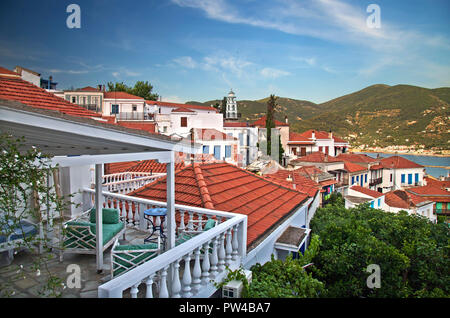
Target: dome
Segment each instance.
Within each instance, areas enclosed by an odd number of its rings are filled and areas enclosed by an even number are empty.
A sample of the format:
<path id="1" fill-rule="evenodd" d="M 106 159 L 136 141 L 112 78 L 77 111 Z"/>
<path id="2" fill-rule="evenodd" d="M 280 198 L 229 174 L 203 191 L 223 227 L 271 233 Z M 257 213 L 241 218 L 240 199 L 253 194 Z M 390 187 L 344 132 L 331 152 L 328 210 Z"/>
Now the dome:
<path id="1" fill-rule="evenodd" d="M 231 89 L 228 95 L 231 96 L 235 96 L 235 94 Z"/>

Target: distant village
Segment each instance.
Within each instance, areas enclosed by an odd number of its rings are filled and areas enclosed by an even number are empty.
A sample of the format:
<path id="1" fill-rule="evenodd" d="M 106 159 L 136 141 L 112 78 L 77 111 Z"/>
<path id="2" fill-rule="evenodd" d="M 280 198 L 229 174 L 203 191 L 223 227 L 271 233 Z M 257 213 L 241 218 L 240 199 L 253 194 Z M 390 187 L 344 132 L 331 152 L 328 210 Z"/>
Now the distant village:
<path id="1" fill-rule="evenodd" d="M 333 193 L 341 193 L 347 209 L 362 204 L 389 212 L 406 211 L 411 214 L 424 216 L 435 224 L 442 215 L 447 221 L 450 214 L 450 180 L 439 180 L 427 175 L 423 166 L 396 155 L 385 158 L 376 158 L 350 152 L 350 142 L 330 131 L 310 130 L 299 133 L 291 131 L 289 121 L 275 121 L 271 147 L 278 146 L 285 150 L 280 158 L 274 150 L 269 157 L 262 145 L 267 144 L 266 115 L 253 122 L 241 121 L 235 94 L 231 89 L 226 96 L 226 110 L 222 113 L 213 107 L 147 100 L 124 92 L 106 90 L 103 84 L 68 90 L 59 90 L 53 78 L 43 79 L 40 74 L 22 67 L 11 70 L 0 67 L 0 108 L 2 132 L 21 132 L 34 143 L 55 156 L 61 166 L 61 192 L 66 195 L 78 191 L 84 194 L 74 197 L 80 205 L 71 207 L 66 217 L 75 218 L 95 205 L 94 192 L 103 197 L 104 206 L 120 209 L 120 217 L 126 224 L 142 230 L 156 225 L 144 215 L 144 207 L 175 208 L 177 215 L 174 221 L 177 229 L 171 248 L 176 248 L 180 233 L 185 233 L 190 220 L 201 220 L 206 216 L 221 220 L 223 227 L 217 227 L 201 233 L 215 236 L 203 241 L 191 239 L 199 245 L 188 247 L 189 255 L 180 254 L 177 265 L 182 258 L 186 262 L 195 261 L 195 272 L 185 274 L 182 291 L 175 280 L 169 293 L 189 297 L 194 294 L 210 297 L 215 288 L 200 288 L 202 284 L 208 286 L 208 279 L 239 259 L 247 269 L 256 263 L 270 260 L 270 254 L 283 259 L 288 253 L 303 251 L 307 248 L 309 237 L 309 223 L 318 207 L 325 206 Z M 122 284 L 107 284 L 99 290 L 99 296 L 107 297 L 116 295 L 116 286 L 134 287 L 138 282 L 130 280 Z M 201 265 L 201 246 L 210 246 L 213 263 Z M 112 246 L 122 229 L 105 238 L 105 246 Z M 287 232 L 295 234 L 295 242 L 281 242 Z M 77 253 L 84 248 L 70 246 L 64 253 Z M 157 269 L 165 280 L 164 264 Z M 115 279 L 131 279 L 126 275 L 113 277 Z M 97 261 L 101 263 L 102 259 L 97 248 Z M 139 278 L 139 284 L 151 274 Z M 164 296 L 167 290 L 157 289 Z M 133 270 L 134 265 L 123 270 Z M 79 239 L 74 237 L 70 244 Z"/>

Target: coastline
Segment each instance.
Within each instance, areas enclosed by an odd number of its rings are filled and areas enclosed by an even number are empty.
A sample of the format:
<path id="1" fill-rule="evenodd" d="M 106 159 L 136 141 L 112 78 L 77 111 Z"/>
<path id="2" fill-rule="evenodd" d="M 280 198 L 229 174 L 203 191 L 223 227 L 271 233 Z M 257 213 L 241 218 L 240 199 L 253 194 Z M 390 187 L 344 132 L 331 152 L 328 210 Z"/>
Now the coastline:
<path id="1" fill-rule="evenodd" d="M 399 151 L 379 150 L 375 150 L 369 149 L 371 150 L 365 149 L 349 149 L 350 152 L 354 152 L 354 153 L 358 152 L 375 153 L 379 153 L 397 155 L 409 155 L 420 156 L 441 157 L 450 157 L 450 153 L 448 154 L 427 153 L 421 153 L 406 151 L 408 152 Z"/>

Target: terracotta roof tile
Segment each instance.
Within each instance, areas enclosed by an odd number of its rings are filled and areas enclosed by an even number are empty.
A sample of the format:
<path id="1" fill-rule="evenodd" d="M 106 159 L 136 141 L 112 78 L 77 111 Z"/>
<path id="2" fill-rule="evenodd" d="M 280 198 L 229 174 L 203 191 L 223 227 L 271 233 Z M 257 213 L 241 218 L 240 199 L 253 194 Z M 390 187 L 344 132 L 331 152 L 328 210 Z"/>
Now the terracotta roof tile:
<path id="1" fill-rule="evenodd" d="M 48 110 L 53 110 L 65 114 L 78 117 L 93 118 L 91 117 L 101 118 L 101 115 L 69 102 L 45 90 L 19 78 L 0 76 L 0 98 L 13 101 L 17 101 L 30 107 Z"/>
<path id="2" fill-rule="evenodd" d="M 175 197 L 176 203 L 192 206 L 205 207 L 205 203 L 198 180 L 201 173 L 214 209 L 248 215 L 248 228 L 247 245 L 251 246 L 264 235 L 283 218 L 290 214 L 307 199 L 307 195 L 275 183 L 230 164 L 224 163 L 189 165 L 175 173 Z M 129 195 L 166 202 L 166 178 L 164 177 L 152 183 L 147 185 L 129 194 Z M 207 194 L 203 189 L 203 195 Z"/>
<path id="3" fill-rule="evenodd" d="M 316 152 L 312 152 L 312 153 L 305 156 L 299 157 L 297 159 L 290 161 L 293 162 L 318 162 L 322 163 L 327 162 L 344 162 L 332 156 L 324 154 L 323 152 L 318 151 Z"/>
<path id="4" fill-rule="evenodd" d="M 405 169 L 406 168 L 423 168 L 423 166 L 418 164 L 414 162 L 399 156 L 390 156 L 392 157 L 383 158 L 381 159 L 380 164 L 385 168 Z"/>
<path id="5" fill-rule="evenodd" d="M 398 208 L 409 209 L 421 204 L 422 203 L 431 202 L 431 201 L 403 190 L 394 190 L 396 191 L 391 191 L 385 194 L 385 203 L 389 206 Z"/>
<path id="6" fill-rule="evenodd" d="M 144 101 L 144 98 L 130 94 L 125 92 L 119 91 L 110 91 L 108 92 L 104 92 L 104 98 L 107 99 L 126 99 L 139 100 Z"/>
<path id="7" fill-rule="evenodd" d="M 372 163 L 377 162 L 377 160 L 367 155 L 363 154 L 344 153 L 337 156 L 336 157 L 336 158 L 355 163 Z"/>
<path id="8" fill-rule="evenodd" d="M 346 161 L 345 163 L 344 161 L 344 169 L 348 172 L 350 173 L 362 171 L 365 171 L 369 170 L 367 168 L 357 164 L 350 162 Z"/>
<path id="9" fill-rule="evenodd" d="M 381 193 L 370 189 L 355 185 L 349 188 L 351 189 L 358 192 L 365 194 L 374 198 L 379 198 L 383 196 L 384 194 Z"/>

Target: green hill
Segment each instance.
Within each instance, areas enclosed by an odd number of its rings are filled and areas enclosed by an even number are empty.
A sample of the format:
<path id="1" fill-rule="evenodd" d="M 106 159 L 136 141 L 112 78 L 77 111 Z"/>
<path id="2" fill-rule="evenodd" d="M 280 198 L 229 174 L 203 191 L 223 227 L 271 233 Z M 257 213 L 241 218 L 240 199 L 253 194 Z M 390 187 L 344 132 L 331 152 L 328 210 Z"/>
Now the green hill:
<path id="1" fill-rule="evenodd" d="M 301 132 L 310 129 L 331 130 L 338 135 L 348 139 L 353 146 L 364 145 L 385 147 L 391 145 L 423 145 L 427 148 L 436 147 L 442 149 L 449 149 L 450 129 L 450 87 L 431 89 L 408 85 L 397 85 L 393 86 L 377 84 L 353 93 L 339 97 L 321 104 L 316 104 L 308 101 L 279 97 L 277 109 L 276 118 L 283 121 L 286 115 L 289 119 L 291 130 Z M 267 98 L 254 101 L 245 100 L 238 101 L 238 110 L 242 115 L 242 120 L 253 121 L 265 114 Z M 204 102 L 187 102 L 188 104 L 213 105 L 220 100 Z"/>

